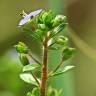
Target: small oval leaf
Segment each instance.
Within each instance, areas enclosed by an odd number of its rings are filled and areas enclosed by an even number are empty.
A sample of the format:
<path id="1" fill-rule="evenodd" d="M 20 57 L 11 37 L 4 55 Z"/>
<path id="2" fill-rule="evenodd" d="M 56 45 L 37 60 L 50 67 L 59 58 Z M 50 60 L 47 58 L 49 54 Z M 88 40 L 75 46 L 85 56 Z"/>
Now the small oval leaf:
<path id="1" fill-rule="evenodd" d="M 36 86 L 38 86 L 38 85 L 33 76 L 29 73 L 22 73 L 21 75 L 20 73 L 20 78 L 27 83 L 32 84 Z"/>
<path id="2" fill-rule="evenodd" d="M 76 66 L 65 66 L 64 69 L 61 70 L 50 75 L 51 77 L 54 76 L 60 75 L 63 74 L 71 69 L 75 67 Z"/>
<path id="3" fill-rule="evenodd" d="M 40 65 L 38 64 L 30 64 L 23 67 L 23 72 L 28 71 L 32 71 L 36 69 L 36 68 L 40 68 Z"/>

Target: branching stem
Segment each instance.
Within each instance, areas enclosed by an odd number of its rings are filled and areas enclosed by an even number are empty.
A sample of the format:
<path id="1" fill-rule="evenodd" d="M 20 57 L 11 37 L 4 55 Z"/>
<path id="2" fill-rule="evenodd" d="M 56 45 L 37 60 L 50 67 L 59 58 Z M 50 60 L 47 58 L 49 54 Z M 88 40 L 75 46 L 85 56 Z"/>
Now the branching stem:
<path id="1" fill-rule="evenodd" d="M 28 52 L 28 54 L 37 64 L 41 65 L 41 64 L 38 60 L 34 58 L 31 52 Z"/>
<path id="2" fill-rule="evenodd" d="M 32 75 L 35 80 L 40 87 L 40 84 L 36 76 L 32 73 Z"/>
<path id="3" fill-rule="evenodd" d="M 49 78 L 50 76 L 50 75 L 56 72 L 64 62 L 64 60 L 60 60 L 62 61 L 56 66 L 56 68 L 51 71 L 48 75 Z"/>

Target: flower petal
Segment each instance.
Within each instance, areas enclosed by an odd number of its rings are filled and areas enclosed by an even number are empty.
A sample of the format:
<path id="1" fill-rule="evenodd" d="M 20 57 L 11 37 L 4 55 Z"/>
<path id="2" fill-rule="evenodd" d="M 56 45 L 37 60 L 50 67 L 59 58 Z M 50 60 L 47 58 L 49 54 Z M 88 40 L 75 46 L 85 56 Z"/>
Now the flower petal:
<path id="1" fill-rule="evenodd" d="M 19 25 L 20 26 L 25 25 L 23 24 L 27 23 L 30 18 L 28 15 L 27 16 L 20 20 Z"/>
<path id="2" fill-rule="evenodd" d="M 39 9 L 39 10 L 34 11 L 27 15 L 28 14 L 25 15 L 23 19 L 20 20 L 19 25 L 20 26 L 21 26 L 28 22 L 32 16 L 35 16 L 39 14 L 42 10 L 43 9 Z"/>
<path id="3" fill-rule="evenodd" d="M 27 15 L 29 16 L 29 17 L 38 15 L 42 10 L 43 9 L 39 9 L 39 10 L 34 11 Z"/>

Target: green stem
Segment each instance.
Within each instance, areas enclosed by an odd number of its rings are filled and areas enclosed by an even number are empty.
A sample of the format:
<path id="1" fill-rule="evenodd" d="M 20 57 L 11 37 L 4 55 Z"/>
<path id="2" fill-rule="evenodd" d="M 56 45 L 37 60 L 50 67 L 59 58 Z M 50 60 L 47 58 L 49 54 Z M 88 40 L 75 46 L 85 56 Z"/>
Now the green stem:
<path id="1" fill-rule="evenodd" d="M 32 75 L 35 80 L 40 87 L 40 84 L 36 76 L 32 73 Z"/>
<path id="2" fill-rule="evenodd" d="M 56 68 L 52 70 L 48 75 L 49 78 L 50 76 L 50 75 L 56 72 L 64 62 L 64 60 L 60 60 L 62 61 L 55 67 Z"/>
<path id="3" fill-rule="evenodd" d="M 41 65 L 41 64 L 38 60 L 33 57 L 31 52 L 28 52 L 28 54 L 37 64 Z"/>

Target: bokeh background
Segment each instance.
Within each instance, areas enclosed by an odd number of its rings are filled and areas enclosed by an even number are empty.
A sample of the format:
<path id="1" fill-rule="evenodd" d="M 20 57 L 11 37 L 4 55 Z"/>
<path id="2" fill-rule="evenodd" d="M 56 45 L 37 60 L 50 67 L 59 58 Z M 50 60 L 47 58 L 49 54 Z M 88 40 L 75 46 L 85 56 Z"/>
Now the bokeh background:
<path id="1" fill-rule="evenodd" d="M 23 82 L 19 77 L 19 75 L 21 71 L 22 66 L 19 60 L 16 52 L 14 49 L 13 45 L 17 43 L 19 41 L 23 41 L 27 43 L 32 48 L 32 52 L 39 58 L 41 53 L 40 46 L 36 40 L 36 42 L 32 42 L 30 38 L 29 40 L 18 28 L 18 23 L 21 18 L 18 14 L 24 10 L 28 12 L 41 8 L 46 9 L 51 9 L 55 12 L 59 14 L 63 14 L 68 16 L 69 27 L 67 29 L 63 34 L 66 34 L 69 38 L 71 42 L 70 42 L 72 46 L 76 47 L 77 51 L 77 52 L 76 56 L 71 60 L 64 63 L 67 64 L 71 64 L 76 66 L 74 69 L 61 76 L 53 78 L 49 83 L 53 85 L 51 86 L 58 89 L 63 89 L 63 91 L 62 96 L 96 96 L 96 0 L 0 0 L 0 96 L 25 96 L 26 92 L 30 91 L 32 86 L 29 85 Z M 54 53 L 50 55 L 50 60 L 52 64 L 49 65 L 54 67 L 53 62 L 57 63 L 58 53 Z"/>

